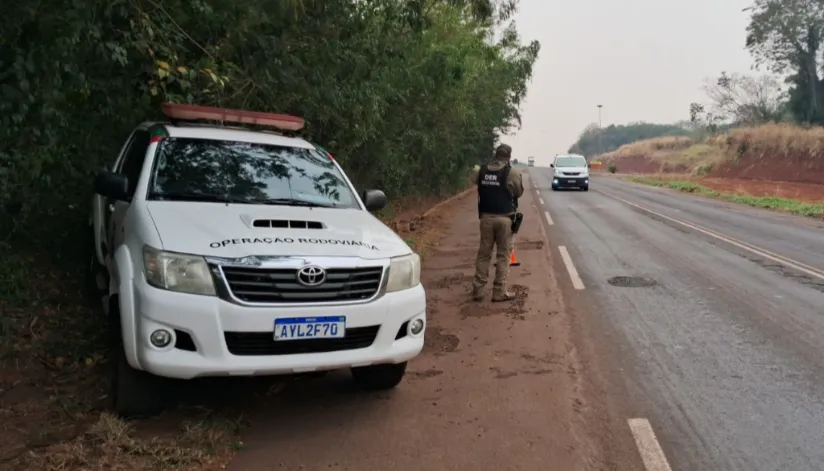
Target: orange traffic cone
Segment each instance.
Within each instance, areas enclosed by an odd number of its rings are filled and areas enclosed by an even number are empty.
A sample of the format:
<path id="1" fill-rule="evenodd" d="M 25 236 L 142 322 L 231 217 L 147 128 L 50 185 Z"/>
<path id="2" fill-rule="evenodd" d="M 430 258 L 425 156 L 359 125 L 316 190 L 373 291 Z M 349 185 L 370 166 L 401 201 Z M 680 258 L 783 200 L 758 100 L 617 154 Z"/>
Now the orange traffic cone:
<path id="1" fill-rule="evenodd" d="M 510 260 L 510 266 L 520 266 L 521 264 L 517 259 L 516 257 L 514 247 L 511 251 Z"/>

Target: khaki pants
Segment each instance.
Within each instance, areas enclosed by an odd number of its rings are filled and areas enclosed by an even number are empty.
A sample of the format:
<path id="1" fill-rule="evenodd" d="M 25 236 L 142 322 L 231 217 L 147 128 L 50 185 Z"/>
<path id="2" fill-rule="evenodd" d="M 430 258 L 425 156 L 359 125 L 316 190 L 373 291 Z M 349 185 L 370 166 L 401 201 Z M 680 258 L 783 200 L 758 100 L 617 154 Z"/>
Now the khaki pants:
<path id="1" fill-rule="evenodd" d="M 508 216 L 492 215 L 484 215 L 480 218 L 480 242 L 476 260 L 476 271 L 473 286 L 476 291 L 487 285 L 489 268 L 493 250 L 496 246 L 496 270 L 493 285 L 493 296 L 506 294 L 506 284 L 510 267 L 510 257 L 512 242 L 512 234 L 511 229 L 512 221 Z"/>

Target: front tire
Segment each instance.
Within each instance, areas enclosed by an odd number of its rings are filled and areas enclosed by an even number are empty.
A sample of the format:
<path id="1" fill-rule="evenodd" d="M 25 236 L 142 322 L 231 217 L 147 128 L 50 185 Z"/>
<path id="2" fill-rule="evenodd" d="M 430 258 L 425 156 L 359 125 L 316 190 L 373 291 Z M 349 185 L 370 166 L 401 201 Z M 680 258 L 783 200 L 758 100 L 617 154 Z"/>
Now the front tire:
<path id="1" fill-rule="evenodd" d="M 113 357 L 110 390 L 110 397 L 114 411 L 121 417 L 127 419 L 141 417 L 148 417 L 156 415 L 163 411 L 166 406 L 164 385 L 159 377 L 132 368 L 126 357 L 122 337 L 120 318 L 119 299 L 114 295 L 110 301 L 110 338 Z"/>
<path id="2" fill-rule="evenodd" d="M 372 391 L 393 389 L 400 384 L 404 377 L 407 366 L 407 362 L 397 364 L 379 365 L 370 366 L 366 367 L 352 368 L 351 372 L 354 382 L 359 388 Z"/>
<path id="3" fill-rule="evenodd" d="M 583 191 L 587 191 L 589 190 L 589 186 L 588 185 L 586 186 L 581 187 L 582 192 Z"/>

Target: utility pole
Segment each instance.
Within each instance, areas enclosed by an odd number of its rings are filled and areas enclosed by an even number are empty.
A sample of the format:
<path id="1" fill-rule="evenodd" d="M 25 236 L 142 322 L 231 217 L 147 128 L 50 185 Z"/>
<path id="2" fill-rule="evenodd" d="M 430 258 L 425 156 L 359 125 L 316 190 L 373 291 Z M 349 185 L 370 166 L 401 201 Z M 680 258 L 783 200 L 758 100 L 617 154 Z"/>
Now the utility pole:
<path id="1" fill-rule="evenodd" d="M 602 113 L 601 115 L 603 105 L 601 104 L 597 104 L 598 110 L 598 122 L 599 126 L 598 141 L 598 154 L 599 156 L 602 152 L 603 154 L 602 139 Z"/>

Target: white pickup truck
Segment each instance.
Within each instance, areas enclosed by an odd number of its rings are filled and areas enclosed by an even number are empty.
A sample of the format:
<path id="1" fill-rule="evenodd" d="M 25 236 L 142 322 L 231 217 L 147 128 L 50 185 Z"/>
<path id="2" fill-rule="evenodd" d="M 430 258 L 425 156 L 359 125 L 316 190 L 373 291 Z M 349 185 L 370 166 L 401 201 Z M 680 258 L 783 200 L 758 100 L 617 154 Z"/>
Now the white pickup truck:
<path id="1" fill-rule="evenodd" d="M 285 134 L 303 128 L 303 120 L 292 116 L 184 105 L 163 105 L 168 121 L 143 123 L 134 130 L 110 168 L 96 176 L 90 224 L 94 234 L 94 254 L 88 266 L 92 291 L 99 295 L 108 318 L 114 350 L 111 398 L 116 411 L 123 416 L 152 415 L 166 406 L 162 377 L 184 379 L 213 376 L 275 375 L 350 369 L 357 384 L 370 389 L 391 389 L 401 382 L 408 362 L 422 351 L 426 321 L 426 295 L 420 281 L 420 259 L 401 238 L 370 213 L 386 205 L 385 193 L 372 189 L 359 194 L 329 153 L 305 140 Z"/>

